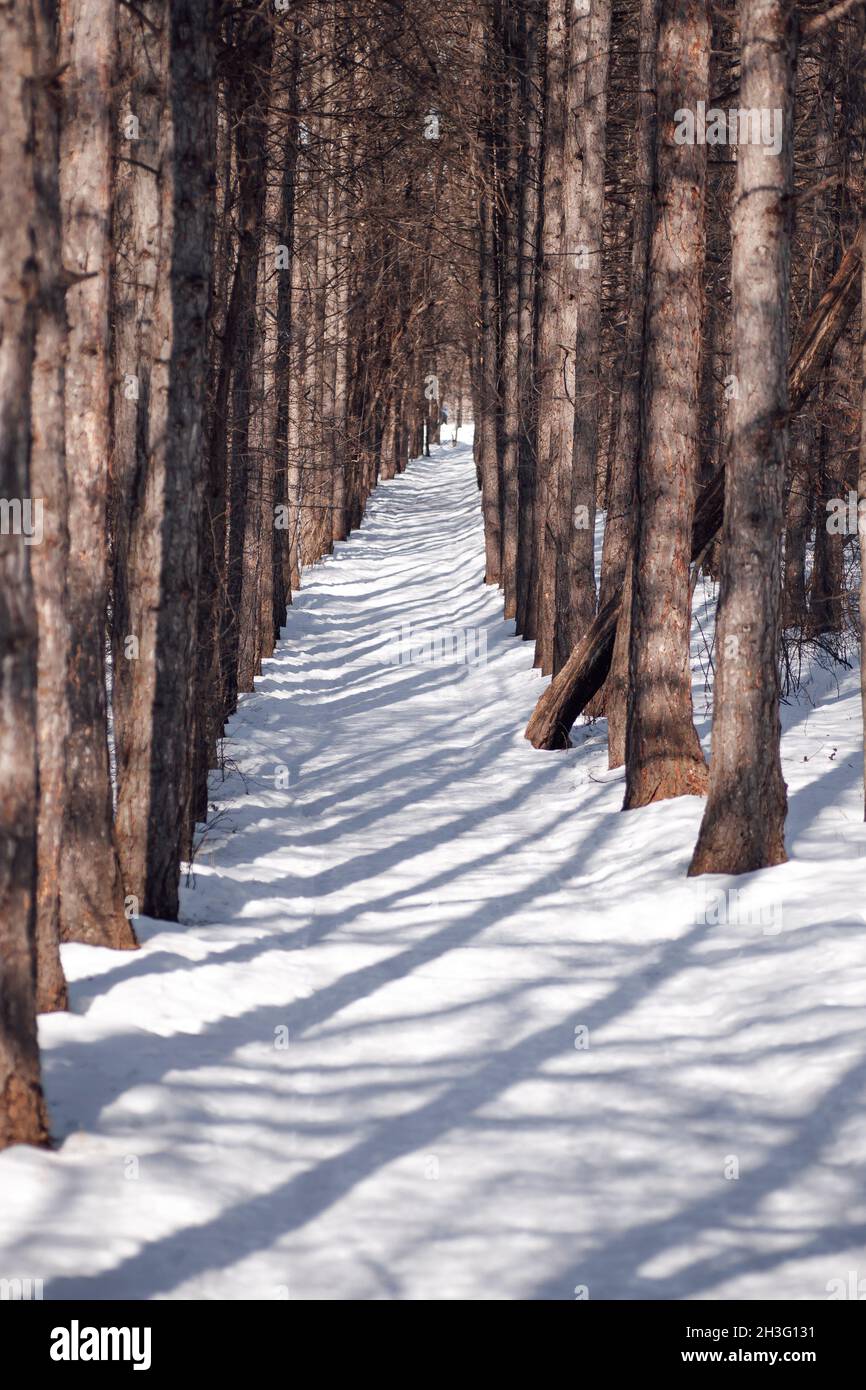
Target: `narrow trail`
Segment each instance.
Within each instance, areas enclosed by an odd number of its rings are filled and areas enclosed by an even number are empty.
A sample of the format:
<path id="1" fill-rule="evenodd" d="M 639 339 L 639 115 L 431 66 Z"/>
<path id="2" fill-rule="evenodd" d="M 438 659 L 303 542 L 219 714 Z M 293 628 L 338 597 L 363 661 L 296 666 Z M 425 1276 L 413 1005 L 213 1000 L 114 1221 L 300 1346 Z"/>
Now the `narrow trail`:
<path id="1" fill-rule="evenodd" d="M 57 1152 L 14 1150 L 1 1156 L 0 1179 L 16 1196 L 0 1236 L 4 1275 L 44 1277 L 46 1298 L 556 1298 L 823 1298 L 828 1281 L 858 1267 L 865 1235 L 866 1031 L 858 1000 L 866 967 L 863 920 L 841 904 L 859 901 L 865 836 L 857 814 L 857 706 L 853 682 L 814 709 L 790 709 L 784 747 L 791 798 L 790 865 L 739 881 L 741 911 L 720 922 L 699 907 L 704 889 L 684 879 L 702 808 L 691 798 L 621 815 L 621 778 L 606 773 L 603 725 L 578 730 L 570 754 L 535 753 L 521 733 L 542 684 L 494 593 L 482 586 L 483 541 L 471 448 L 444 446 L 377 490 L 362 529 L 312 572 L 292 607 L 280 647 L 229 727 L 227 777 L 212 782 L 215 811 L 183 897 L 183 924 L 141 923 L 142 952 L 123 956 L 78 946 L 64 948 L 74 1013 L 40 1020 Z M 426 634 L 455 659 L 435 662 L 410 643 Z"/>

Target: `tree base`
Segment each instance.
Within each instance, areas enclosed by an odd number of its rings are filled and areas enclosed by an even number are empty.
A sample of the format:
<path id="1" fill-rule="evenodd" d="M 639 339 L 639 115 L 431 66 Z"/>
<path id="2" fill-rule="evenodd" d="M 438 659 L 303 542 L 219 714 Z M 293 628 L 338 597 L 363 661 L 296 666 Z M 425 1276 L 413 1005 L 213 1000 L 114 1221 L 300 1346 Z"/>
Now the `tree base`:
<path id="1" fill-rule="evenodd" d="M 0 1098 L 0 1150 L 17 1143 L 27 1144 L 39 1147 L 48 1147 L 50 1142 L 45 1105 L 41 1087 L 37 1084 L 29 1084 L 14 1074 L 8 1077 Z"/>
<path id="2" fill-rule="evenodd" d="M 688 795 L 705 796 L 709 785 L 709 773 L 706 763 L 701 759 L 683 756 L 655 758 L 642 765 L 636 774 L 628 779 L 623 810 L 631 810 L 660 801 Z"/>

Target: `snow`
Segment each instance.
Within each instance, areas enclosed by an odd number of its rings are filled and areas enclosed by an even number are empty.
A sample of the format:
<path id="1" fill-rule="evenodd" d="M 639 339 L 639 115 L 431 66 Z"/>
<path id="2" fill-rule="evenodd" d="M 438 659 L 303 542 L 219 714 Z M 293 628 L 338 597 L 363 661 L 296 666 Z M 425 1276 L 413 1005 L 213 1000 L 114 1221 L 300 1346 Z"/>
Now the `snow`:
<path id="1" fill-rule="evenodd" d="M 72 1013 L 39 1020 L 56 1152 L 11 1149 L 0 1156 L 0 1276 L 43 1278 L 46 1298 L 331 1299 L 821 1299 L 866 1266 L 866 1063 L 861 724 L 855 671 L 785 708 L 784 764 L 790 798 L 788 865 L 740 879 L 685 880 L 702 808 L 692 797 L 621 814 L 622 773 L 607 773 L 603 723 L 579 727 L 569 753 L 534 752 L 522 732 L 542 685 L 530 651 L 501 617 L 501 595 L 482 585 L 483 542 L 472 454 L 464 439 L 377 488 L 362 529 L 312 572 L 290 610 L 281 645 L 229 727 L 230 773 L 211 786 L 218 807 L 183 894 L 183 925 L 140 920 L 143 949 L 135 956 L 70 945 L 62 951 L 72 986 Z M 708 737 L 704 639 L 695 623 L 695 707 L 702 735 Z M 713 593 L 699 590 L 695 608 L 710 631 Z M 429 643 L 408 652 L 401 622 Z"/>

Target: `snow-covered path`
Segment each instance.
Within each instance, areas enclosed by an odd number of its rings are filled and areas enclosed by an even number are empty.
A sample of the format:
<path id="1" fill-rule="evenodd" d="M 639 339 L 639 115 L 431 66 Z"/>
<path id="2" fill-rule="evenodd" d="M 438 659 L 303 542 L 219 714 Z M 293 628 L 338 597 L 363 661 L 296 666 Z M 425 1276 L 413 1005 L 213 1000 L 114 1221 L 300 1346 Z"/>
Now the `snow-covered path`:
<path id="1" fill-rule="evenodd" d="M 482 587 L 483 545 L 471 450 L 445 447 L 378 489 L 363 528 L 313 572 L 290 612 L 281 647 L 232 723 L 227 752 L 237 770 L 212 788 L 218 808 L 183 900 L 185 925 L 140 923 L 145 948 L 135 956 L 65 947 L 74 1013 L 40 1020 L 57 1152 L 13 1150 L 0 1155 L 0 1276 L 44 1278 L 46 1298 L 557 1298 L 827 1298 L 828 1281 L 866 1275 L 866 952 L 864 831 L 859 812 L 859 719 L 853 676 L 818 705 L 789 708 L 785 747 L 791 864 L 742 881 L 724 913 L 684 876 L 702 809 L 692 798 L 621 815 L 622 778 L 607 775 L 603 726 L 579 730 L 570 754 L 535 753 L 521 733 L 542 684 L 494 593 Z M 402 625 L 459 632 L 469 659 L 439 665 L 409 652 Z"/>

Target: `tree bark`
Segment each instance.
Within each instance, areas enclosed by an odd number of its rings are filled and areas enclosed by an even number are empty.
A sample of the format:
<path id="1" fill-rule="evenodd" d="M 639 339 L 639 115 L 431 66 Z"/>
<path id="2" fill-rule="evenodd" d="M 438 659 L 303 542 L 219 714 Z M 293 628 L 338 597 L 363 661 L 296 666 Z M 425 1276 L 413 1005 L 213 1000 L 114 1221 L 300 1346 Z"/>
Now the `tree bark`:
<path id="1" fill-rule="evenodd" d="M 0 1150 L 14 1143 L 47 1144 L 47 1121 L 41 1084 L 35 1009 L 36 954 L 37 782 L 36 680 L 37 676 L 37 619 L 23 517 L 24 503 L 33 504 L 30 474 L 30 398 L 41 269 L 33 256 L 48 249 L 37 240 L 42 214 L 37 208 L 33 83 L 38 49 L 33 0 L 20 0 L 0 10 L 0 165 L 0 281 L 4 287 L 0 308 L 0 498 L 5 504 L 0 537 L 0 776 L 3 792 L 0 802 Z"/>
<path id="2" fill-rule="evenodd" d="M 803 419 L 795 429 L 790 454 L 790 480 L 784 550 L 783 606 L 783 627 L 795 627 L 805 631 L 807 619 L 806 575 L 806 551 L 809 534 L 810 514 L 812 510 L 811 469 L 815 438 L 813 421 Z"/>
<path id="3" fill-rule="evenodd" d="M 570 746 L 569 732 L 576 718 L 599 689 L 609 673 L 621 601 L 614 595 L 599 611 L 586 637 L 579 643 L 568 662 L 540 697 L 525 731 L 526 738 L 538 749 L 562 749 Z M 789 411 L 792 416 L 803 404 L 815 385 L 859 298 L 863 229 L 862 225 L 830 285 L 807 323 L 789 369 Z M 725 470 L 721 467 L 700 497 L 692 530 L 691 561 L 700 558 L 722 525 Z"/>
<path id="4" fill-rule="evenodd" d="M 866 498 L 866 312 L 863 307 L 866 303 L 866 256 L 863 256 L 861 267 L 860 351 L 861 394 L 859 455 L 858 460 L 858 542 L 860 566 L 860 583 L 858 608 L 861 659 L 860 674 L 862 726 L 864 733 L 864 759 L 863 776 L 864 798 L 864 820 L 866 820 L 866 661 L 862 658 L 866 648 L 866 525 L 859 512 Z M 864 211 L 866 211 L 866 190 L 864 190 Z"/>
<path id="5" fill-rule="evenodd" d="M 706 0 L 661 0 L 657 70 L 659 112 L 655 212 L 649 269 L 641 466 L 639 470 L 639 510 L 631 619 L 625 810 L 684 794 L 702 794 L 707 788 L 707 769 L 692 718 L 690 651 L 691 597 L 689 568 L 698 456 L 706 145 L 674 143 L 675 112 L 682 107 L 694 111 L 708 90 L 710 29 Z"/>
<path id="6" fill-rule="evenodd" d="M 537 368 L 539 421 L 535 513 L 536 539 L 537 595 L 535 664 L 545 675 L 553 671 L 555 618 L 557 484 L 557 465 L 561 452 L 562 411 L 561 406 L 564 330 L 561 317 L 563 305 L 564 219 L 564 159 L 567 112 L 565 93 L 569 49 L 570 7 L 566 0 L 547 0 L 544 148 L 542 184 L 542 209 L 539 234 L 540 248 Z"/>
<path id="7" fill-rule="evenodd" d="M 611 25 L 611 0 L 592 0 L 588 17 L 576 20 L 571 64 L 582 70 L 574 85 L 580 88 L 580 106 L 570 114 L 571 139 L 566 137 L 566 168 L 575 167 L 578 183 L 574 196 L 577 218 L 572 226 L 567 199 L 566 223 L 567 261 L 576 258 L 576 275 L 574 279 L 574 381 L 570 489 L 566 482 L 560 504 L 560 562 L 557 581 L 557 618 L 553 669 L 561 669 L 580 637 L 589 629 L 596 612 L 595 549 L 596 480 L 599 430 L 602 263 L 608 75 Z"/>
<path id="8" fill-rule="evenodd" d="M 622 621 L 618 624 L 616 644 L 609 676 L 593 709 L 607 716 L 609 768 L 613 769 L 625 763 L 628 690 L 628 658 L 631 605 L 631 575 L 640 437 L 640 405 L 643 377 L 644 333 L 655 164 L 655 130 L 656 116 L 655 55 L 658 36 L 659 0 L 641 0 L 639 29 L 638 100 L 630 288 L 621 385 L 617 408 L 612 470 L 603 543 L 599 601 L 600 609 L 611 599 L 623 593 Z"/>
<path id="9" fill-rule="evenodd" d="M 788 316 L 793 177 L 793 117 L 796 16 L 791 0 L 740 0 L 741 64 L 740 102 L 745 108 L 783 111 L 782 150 L 774 156 L 755 144 L 743 144 L 738 151 L 736 193 L 732 219 L 733 373 L 739 389 L 732 403 L 724 511 L 710 789 L 689 874 L 746 872 L 785 862 L 784 829 L 787 801 L 781 770 L 778 661 L 781 599 L 781 572 L 788 409 L 787 372 L 789 328 Z"/>
<path id="10" fill-rule="evenodd" d="M 494 170 L 493 134 L 488 125 L 482 135 L 485 159 L 483 173 L 485 184 L 479 198 L 480 357 L 479 460 L 482 482 L 482 509 L 484 521 L 486 560 L 485 584 L 499 584 L 502 577 L 502 529 L 497 436 L 498 400 L 496 303 L 497 297 L 496 255 L 492 213 L 490 208 Z"/>
<path id="11" fill-rule="evenodd" d="M 519 337 L 520 258 L 520 187 L 521 107 L 519 73 L 522 56 L 518 12 L 513 0 L 495 0 L 495 31 L 504 50 L 505 68 L 497 90 L 498 98 L 497 144 L 501 154 L 501 196 L 497 201 L 500 256 L 499 298 L 501 309 L 501 326 L 499 346 L 499 375 L 502 396 L 500 450 L 502 533 L 502 581 L 505 619 L 517 618 L 517 561 L 518 549 L 520 418 Z"/>
<path id="12" fill-rule="evenodd" d="M 128 627 L 115 669 L 114 696 L 118 775 L 117 837 L 125 888 L 147 916 L 177 920 L 180 863 L 190 819 L 193 695 L 202 493 L 202 469 L 214 184 L 208 160 L 215 141 L 215 88 L 213 78 L 214 13 L 211 0 L 160 0 L 139 10 L 154 22 L 137 36 L 140 65 L 133 82 L 159 95 L 153 130 L 144 132 L 157 174 L 145 179 L 136 165 L 129 197 L 133 227 L 150 223 L 158 252 L 146 322 L 134 324 L 139 335 L 135 370 L 140 384 L 134 442 L 125 430 L 116 443 L 134 444 L 134 456 L 121 464 L 123 476 L 134 480 L 134 492 L 126 499 L 128 548 L 125 567 Z M 133 240 L 126 241 L 125 269 L 138 280 L 140 262 L 149 252 Z M 129 362 L 117 358 L 118 375 L 129 372 Z M 125 334 L 116 345 L 121 354 L 131 347 Z M 124 22 L 138 23 L 138 14 L 124 15 Z"/>
<path id="13" fill-rule="evenodd" d="M 29 549 L 38 628 L 37 709 L 39 783 L 36 922 L 37 1012 L 64 1010 L 69 1004 L 59 948 L 62 834 L 66 793 L 66 747 L 69 719 L 66 682 L 69 659 L 69 627 L 66 609 L 66 580 L 69 550 L 67 484 L 65 462 L 64 385 L 66 349 L 66 315 L 61 248 L 58 170 L 59 127 L 56 91 L 44 78 L 32 88 L 36 137 L 34 152 L 37 186 L 42 192 L 36 204 L 35 236 L 39 250 L 40 290 L 32 380 L 30 483 L 33 496 L 43 500 L 43 534 L 41 543 Z M 58 62 L 55 7 L 38 5 L 33 10 L 38 69 L 43 75 L 56 71 Z"/>
<path id="14" fill-rule="evenodd" d="M 228 534 L 225 599 L 220 638 L 224 704 L 223 715 L 227 718 L 236 709 L 238 689 L 244 560 L 248 510 L 260 502 L 250 496 L 250 458 L 253 393 L 253 360 L 256 339 L 255 314 L 266 188 L 266 118 L 273 39 L 271 22 L 251 0 L 247 0 L 239 19 L 229 106 L 235 129 L 238 184 L 237 209 L 239 236 L 236 276 L 239 304 L 231 376 L 230 405 L 231 421 L 228 496 Z"/>
<path id="15" fill-rule="evenodd" d="M 116 38 L 114 0 L 60 0 L 60 61 L 63 72 L 64 109 L 61 129 L 60 174 L 64 269 L 80 277 L 66 293 L 69 332 L 65 387 L 65 436 L 69 500 L 68 608 L 70 627 L 69 701 L 70 723 L 67 745 L 67 786 L 62 855 L 61 933 L 64 939 L 120 948 L 136 947 L 135 933 L 125 914 L 124 893 L 114 834 L 107 734 L 105 659 L 108 606 L 107 503 L 110 448 L 110 406 L 109 337 L 112 67 Z"/>
<path id="16" fill-rule="evenodd" d="M 535 387 L 537 310 L 537 270 L 540 224 L 540 187 L 542 134 L 541 73 L 543 5 L 539 0 L 528 0 L 521 8 L 522 61 L 521 66 L 521 108 L 526 136 L 521 144 L 518 183 L 520 202 L 519 214 L 518 379 L 518 536 L 516 570 L 516 632 L 527 640 L 535 638 L 537 609 L 537 567 L 535 518 L 538 420 Z M 463 375 L 461 367 L 456 424 L 458 432 L 463 422 Z"/>

